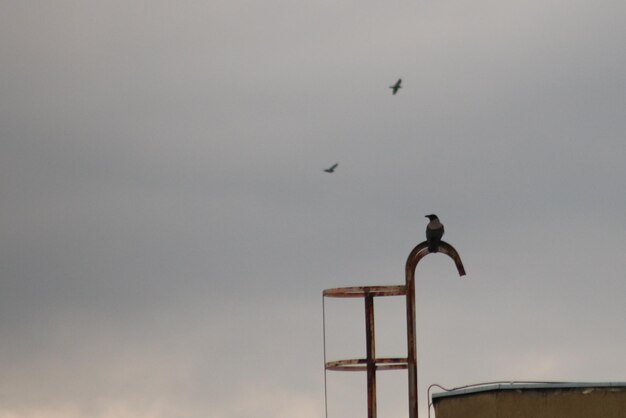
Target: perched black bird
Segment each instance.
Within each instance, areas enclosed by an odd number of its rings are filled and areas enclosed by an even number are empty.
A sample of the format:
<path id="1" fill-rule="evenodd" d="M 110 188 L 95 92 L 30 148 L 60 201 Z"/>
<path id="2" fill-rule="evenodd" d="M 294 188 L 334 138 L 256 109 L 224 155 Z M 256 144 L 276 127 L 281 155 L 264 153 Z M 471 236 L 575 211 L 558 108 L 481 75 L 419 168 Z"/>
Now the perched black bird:
<path id="1" fill-rule="evenodd" d="M 398 79 L 398 80 L 394 85 L 389 87 L 389 88 L 393 89 L 393 90 L 392 94 L 395 95 L 401 87 L 401 85 L 402 79 Z"/>
<path id="2" fill-rule="evenodd" d="M 338 163 L 335 163 L 335 164 L 328 168 L 323 170 L 325 172 L 330 173 L 334 173 L 335 170 L 338 165 Z"/>
<path id="3" fill-rule="evenodd" d="M 426 238 L 428 245 L 429 252 L 438 252 L 440 242 L 444 233 L 444 227 L 435 214 L 425 216 L 430 220 L 426 228 Z"/>

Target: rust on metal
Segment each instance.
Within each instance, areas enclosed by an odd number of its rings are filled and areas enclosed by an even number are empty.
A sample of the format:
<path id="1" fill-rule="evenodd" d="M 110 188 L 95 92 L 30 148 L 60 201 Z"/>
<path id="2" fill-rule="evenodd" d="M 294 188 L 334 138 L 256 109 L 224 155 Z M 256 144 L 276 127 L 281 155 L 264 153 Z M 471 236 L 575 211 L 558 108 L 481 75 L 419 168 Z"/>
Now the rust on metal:
<path id="1" fill-rule="evenodd" d="M 415 311 L 415 272 L 417 265 L 422 258 L 429 254 L 428 243 L 425 241 L 416 246 L 408 256 L 405 269 L 406 281 L 407 339 L 408 386 L 409 408 L 409 418 L 418 418 L 417 354 L 416 353 L 416 334 Z M 448 242 L 440 241 L 438 251 L 451 257 L 455 263 L 460 276 L 464 276 L 466 273 L 458 252 Z"/>
<path id="2" fill-rule="evenodd" d="M 368 418 L 376 418 L 376 374 L 375 331 L 374 308 L 374 296 L 368 294 L 364 299 L 365 303 L 366 331 L 366 352 L 367 386 L 368 414 Z"/>
<path id="3" fill-rule="evenodd" d="M 430 253 L 427 242 L 425 241 L 416 246 L 409 255 L 406 264 L 406 268 L 407 280 L 408 278 L 409 270 L 414 274 L 416 266 L 421 259 Z M 456 266 L 460 276 L 464 276 L 466 275 L 464 267 L 460 257 L 456 249 L 446 242 L 442 240 L 439 244 L 438 252 L 445 254 L 452 258 Z"/>
<path id="4" fill-rule="evenodd" d="M 344 298 L 352 298 L 363 297 L 368 295 L 375 296 L 398 296 L 406 294 L 406 287 L 403 285 L 395 285 L 393 286 L 372 286 L 350 287 L 337 288 L 325 289 L 323 292 L 323 296 L 327 297 Z"/>
<path id="5" fill-rule="evenodd" d="M 416 246 L 408 256 L 405 269 L 406 279 L 405 285 L 348 287 L 327 289 L 323 291 L 323 297 L 346 298 L 364 298 L 365 306 L 366 348 L 366 359 L 348 359 L 327 361 L 324 353 L 325 370 L 348 371 L 367 371 L 368 411 L 368 418 L 376 418 L 376 372 L 380 370 L 387 370 L 408 369 L 409 418 L 418 418 L 417 376 L 415 308 L 415 270 L 420 260 L 430 253 L 428 243 L 424 241 Z M 375 343 L 374 297 L 406 296 L 407 348 L 407 357 L 376 358 Z M 465 270 L 458 252 L 448 243 L 441 241 L 438 246 L 437 250 L 453 259 L 460 276 L 465 276 Z"/>
<path id="6" fill-rule="evenodd" d="M 326 362 L 326 370 L 345 371 L 367 371 L 367 359 L 345 359 L 343 360 L 337 360 Z M 388 370 L 407 369 L 407 358 L 403 357 L 399 358 L 375 358 L 376 370 Z"/>

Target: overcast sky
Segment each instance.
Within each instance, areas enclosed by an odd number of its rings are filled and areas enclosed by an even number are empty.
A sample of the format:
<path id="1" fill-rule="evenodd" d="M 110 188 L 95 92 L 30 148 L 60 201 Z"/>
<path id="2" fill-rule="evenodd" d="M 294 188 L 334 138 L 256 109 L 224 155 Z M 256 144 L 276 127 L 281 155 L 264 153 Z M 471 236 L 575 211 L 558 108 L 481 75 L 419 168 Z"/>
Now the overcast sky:
<path id="1" fill-rule="evenodd" d="M 450 259 L 437 253 L 421 261 L 416 275 L 420 411 L 425 412 L 427 385 L 455 386 L 493 380 L 626 381 L 626 314 L 626 4 L 623 0 L 321 1 L 272 0 L 92 1 L 0 1 L 0 418 L 322 418 L 324 414 L 322 290 L 329 287 L 403 284 L 406 255 L 424 238 L 425 214 L 437 213 L 446 227 L 445 239 L 459 250 L 468 274 L 460 280 Z M 362 301 L 326 300 L 327 359 L 360 357 L 364 352 Z M 328 372 L 328 411 L 331 418 L 362 417 L 365 412 L 365 374 Z M 378 355 L 406 356 L 402 298 L 378 298 L 376 302 Z M 380 417 L 407 417 L 406 371 L 380 373 Z M 393 97 L 388 87 L 401 77 L 404 87 Z M 333 175 L 321 171 L 336 162 L 340 164 Z"/>

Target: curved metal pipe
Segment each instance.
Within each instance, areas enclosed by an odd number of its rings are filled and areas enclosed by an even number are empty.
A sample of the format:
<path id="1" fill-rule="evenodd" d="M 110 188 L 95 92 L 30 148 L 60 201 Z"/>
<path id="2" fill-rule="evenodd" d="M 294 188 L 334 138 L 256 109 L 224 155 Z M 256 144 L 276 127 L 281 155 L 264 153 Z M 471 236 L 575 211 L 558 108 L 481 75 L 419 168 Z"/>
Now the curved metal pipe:
<path id="1" fill-rule="evenodd" d="M 408 256 L 405 269 L 406 283 L 407 334 L 407 352 L 409 404 L 409 418 L 418 418 L 417 366 L 416 351 L 416 334 L 415 311 L 415 270 L 420 260 L 430 253 L 428 247 L 428 243 L 425 241 L 416 246 Z M 456 249 L 442 240 L 439 244 L 438 252 L 448 255 L 454 261 L 460 276 L 464 276 L 466 273 L 460 257 Z"/>

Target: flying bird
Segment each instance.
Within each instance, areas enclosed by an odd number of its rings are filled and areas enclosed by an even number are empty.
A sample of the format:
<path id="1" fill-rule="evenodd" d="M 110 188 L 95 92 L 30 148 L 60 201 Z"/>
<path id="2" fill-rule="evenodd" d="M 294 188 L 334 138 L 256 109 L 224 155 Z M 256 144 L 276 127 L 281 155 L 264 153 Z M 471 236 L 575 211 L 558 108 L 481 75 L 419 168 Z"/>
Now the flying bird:
<path id="1" fill-rule="evenodd" d="M 389 88 L 393 89 L 393 90 L 392 94 L 395 95 L 401 87 L 401 85 L 402 79 L 398 79 L 398 80 L 394 85 L 389 87 Z"/>
<path id="2" fill-rule="evenodd" d="M 438 252 L 440 242 L 444 233 L 444 227 L 435 214 L 427 215 L 426 216 L 430 221 L 426 228 L 426 240 L 428 244 L 428 251 L 434 253 Z"/>
<path id="3" fill-rule="evenodd" d="M 338 163 L 335 163 L 335 164 L 328 168 L 323 170 L 325 172 L 330 173 L 334 173 L 335 170 L 338 165 Z"/>

